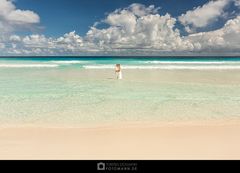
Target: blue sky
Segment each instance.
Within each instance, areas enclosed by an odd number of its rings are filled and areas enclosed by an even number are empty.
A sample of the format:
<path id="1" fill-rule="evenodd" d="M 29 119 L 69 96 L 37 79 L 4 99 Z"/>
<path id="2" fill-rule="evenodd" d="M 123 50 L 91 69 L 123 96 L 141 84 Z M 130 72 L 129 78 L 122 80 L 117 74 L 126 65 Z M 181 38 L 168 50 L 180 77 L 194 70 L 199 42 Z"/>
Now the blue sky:
<path id="1" fill-rule="evenodd" d="M 169 0 L 111 0 L 113 1 L 107 0 L 39 0 L 17 0 L 15 4 L 18 8 L 23 9 L 27 9 L 31 10 L 35 12 L 41 16 L 41 24 L 45 29 L 38 31 L 43 33 L 48 36 L 53 36 L 57 37 L 62 35 L 67 32 L 74 30 L 80 35 L 84 36 L 91 26 L 97 21 L 99 21 L 105 17 L 106 13 L 109 13 L 115 10 L 115 9 L 127 7 L 133 3 L 140 3 L 148 6 L 153 4 L 157 7 L 161 7 L 160 14 L 170 13 L 174 17 L 178 16 L 186 11 L 203 4 L 207 2 L 207 0 Z"/>
<path id="2" fill-rule="evenodd" d="M 0 55 L 82 55 L 86 54 L 121 55 L 134 55 L 143 54 L 150 55 L 181 54 L 185 55 L 192 54 L 196 55 L 209 54 L 223 55 L 224 54 L 240 54 L 240 0 L 132 0 L 26 0 L 0 0 Z"/>

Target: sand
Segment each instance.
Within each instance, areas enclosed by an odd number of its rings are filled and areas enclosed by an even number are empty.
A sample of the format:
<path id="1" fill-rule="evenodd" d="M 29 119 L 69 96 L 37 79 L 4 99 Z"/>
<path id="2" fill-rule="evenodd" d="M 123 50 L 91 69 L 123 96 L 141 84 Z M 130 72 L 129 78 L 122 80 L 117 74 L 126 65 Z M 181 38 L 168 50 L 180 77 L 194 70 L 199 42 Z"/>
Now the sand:
<path id="1" fill-rule="evenodd" d="M 96 160 L 107 159 L 111 160 L 118 159 L 165 159 L 240 159 L 240 124 L 226 125 L 212 125 L 208 124 L 204 125 L 165 125 L 153 126 L 150 124 L 140 124 L 131 126 L 113 126 L 90 128 L 42 128 L 38 127 L 4 128 L 0 128 L 0 159 L 88 159 L 98 159 Z"/>

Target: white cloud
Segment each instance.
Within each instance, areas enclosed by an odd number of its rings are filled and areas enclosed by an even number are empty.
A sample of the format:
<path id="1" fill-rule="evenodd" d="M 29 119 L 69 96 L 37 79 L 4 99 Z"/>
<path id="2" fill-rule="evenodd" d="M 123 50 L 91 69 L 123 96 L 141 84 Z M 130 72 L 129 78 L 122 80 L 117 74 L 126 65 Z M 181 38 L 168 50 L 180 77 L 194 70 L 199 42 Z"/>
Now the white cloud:
<path id="1" fill-rule="evenodd" d="M 39 35 L 35 34 L 36 35 L 31 35 L 23 37 L 22 37 L 15 35 L 11 35 L 9 38 L 9 42 L 12 43 L 8 46 L 7 50 L 8 54 L 23 54 L 27 55 L 30 54 L 34 54 L 41 55 L 41 53 L 46 53 L 50 52 L 50 49 L 52 49 L 51 45 L 52 39 L 50 38 L 48 38 L 43 35 Z"/>
<path id="2" fill-rule="evenodd" d="M 118 9 L 108 15 L 104 22 L 113 26 L 125 27 L 125 30 L 130 33 L 134 31 L 136 25 L 136 21 L 138 17 L 140 17 L 148 15 L 155 14 L 158 12 L 159 8 L 155 8 L 155 6 L 153 5 L 149 5 L 151 6 L 147 7 L 144 5 L 136 3 L 135 3 L 124 9 Z"/>
<path id="3" fill-rule="evenodd" d="M 215 21 L 224 14 L 224 7 L 229 4 L 230 1 L 231 3 L 231 0 L 214 0 L 216 1 L 211 1 L 207 3 L 202 6 L 197 7 L 192 10 L 190 10 L 178 17 L 179 21 L 187 28 L 185 28 L 187 32 L 191 32 L 196 28 L 200 28 L 205 27 L 209 24 Z"/>
<path id="4" fill-rule="evenodd" d="M 134 15 L 139 16 L 145 16 L 151 14 L 157 14 L 159 9 L 161 8 L 159 7 L 156 8 L 154 5 L 151 5 L 147 7 L 146 6 L 142 4 L 135 3 L 131 5 L 127 8 L 126 8 L 127 10 L 132 12 Z"/>
<path id="5" fill-rule="evenodd" d="M 4 49 L 5 48 L 5 44 L 0 42 L 0 49 Z"/>
<path id="6" fill-rule="evenodd" d="M 49 43 L 51 39 L 49 38 L 47 38 L 43 35 L 29 35 L 31 36 L 27 36 L 22 39 L 22 43 L 27 47 L 36 47 L 34 48 L 41 47 L 45 47 L 50 45 L 47 43 Z"/>
<path id="7" fill-rule="evenodd" d="M 189 40 L 193 45 L 196 44 L 199 46 L 196 50 L 198 49 L 202 51 L 207 50 L 205 51 L 212 52 L 231 52 L 231 51 L 235 52 L 239 52 L 240 48 L 240 16 L 239 16 L 234 19 L 228 20 L 224 26 L 223 28 L 213 31 L 208 32 L 204 32 L 188 35 L 185 39 Z"/>
<path id="8" fill-rule="evenodd" d="M 20 36 L 16 35 L 11 35 L 9 39 L 9 40 L 13 42 L 17 42 L 21 41 L 21 40 Z"/>
<path id="9" fill-rule="evenodd" d="M 53 41 L 54 47 L 60 48 L 61 49 L 67 52 L 75 52 L 80 51 L 83 45 L 83 41 L 81 37 L 78 35 L 77 35 L 75 31 L 68 33 L 63 36 L 64 37 L 57 38 L 57 39 Z"/>
<path id="10" fill-rule="evenodd" d="M 63 37 L 58 38 L 56 42 L 62 44 L 79 44 L 79 46 L 82 46 L 83 42 L 81 37 L 78 35 L 77 35 L 75 31 L 65 34 Z"/>
<path id="11" fill-rule="evenodd" d="M 154 8 L 154 6 L 145 7 L 141 5 L 137 4 L 133 4 L 129 7 L 124 9 L 119 9 L 108 15 L 104 21 L 111 26 L 105 29 L 97 29 L 96 27 L 92 27 L 88 32 L 86 38 L 88 41 L 96 43 L 101 50 L 126 49 L 155 49 L 168 51 L 171 50 L 184 50 L 189 48 L 189 46 L 191 47 L 188 42 L 181 39 L 179 31 L 175 28 L 176 19 L 172 17 L 168 14 L 162 16 L 156 13 L 159 8 Z"/>
<path id="12" fill-rule="evenodd" d="M 6 18 L 9 22 L 19 24 L 30 24 L 39 23 L 40 21 L 40 19 L 38 15 L 31 11 L 27 10 L 23 11 L 24 10 L 15 10 L 10 13 L 9 14 Z"/>
<path id="13" fill-rule="evenodd" d="M 235 6 L 240 7 L 240 0 L 234 0 Z"/>
<path id="14" fill-rule="evenodd" d="M 30 25 L 35 24 L 40 22 L 40 18 L 37 14 L 32 11 L 28 10 L 23 10 L 17 9 L 11 0 L 0 0 L 0 32 L 5 33 L 10 32 L 16 29 L 16 27 L 25 27 Z"/>
<path id="15" fill-rule="evenodd" d="M 123 11 L 119 11 L 109 14 L 105 21 L 107 23 L 112 26 L 119 27 L 126 27 L 124 28 L 126 32 L 130 33 L 134 32 L 136 24 L 136 16 L 131 12 L 127 10 L 121 10 Z"/>
<path id="16" fill-rule="evenodd" d="M 22 37 L 15 35 L 10 35 L 9 40 L 12 44 L 10 45 L 12 46 L 8 48 L 8 53 L 19 54 L 40 54 L 38 55 L 45 54 L 57 54 L 62 52 L 67 53 L 67 52 L 76 53 L 82 50 L 83 44 L 82 38 L 73 31 L 73 32 L 68 33 L 61 37 L 54 39 L 54 38 L 43 36 L 45 35 L 40 35 L 36 34 L 23 37 Z"/>

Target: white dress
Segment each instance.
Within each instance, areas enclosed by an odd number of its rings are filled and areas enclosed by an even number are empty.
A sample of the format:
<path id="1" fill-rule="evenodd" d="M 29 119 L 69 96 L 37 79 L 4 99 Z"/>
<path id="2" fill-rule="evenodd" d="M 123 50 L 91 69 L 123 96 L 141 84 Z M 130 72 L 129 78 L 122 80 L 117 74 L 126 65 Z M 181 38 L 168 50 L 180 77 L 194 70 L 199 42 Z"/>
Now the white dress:
<path id="1" fill-rule="evenodd" d="M 122 79 L 122 71 L 118 72 L 116 72 L 117 78 L 118 79 Z"/>

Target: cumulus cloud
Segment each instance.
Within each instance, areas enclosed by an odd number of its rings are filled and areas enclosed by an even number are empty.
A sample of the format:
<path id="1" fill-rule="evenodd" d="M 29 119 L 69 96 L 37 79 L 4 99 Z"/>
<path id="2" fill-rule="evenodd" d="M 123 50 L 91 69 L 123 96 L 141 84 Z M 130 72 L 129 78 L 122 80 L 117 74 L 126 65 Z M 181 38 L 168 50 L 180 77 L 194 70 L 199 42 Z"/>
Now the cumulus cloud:
<path id="1" fill-rule="evenodd" d="M 193 32 L 196 28 L 200 28 L 205 27 L 211 23 L 215 21 L 224 14 L 224 7 L 225 7 L 232 1 L 230 0 L 214 0 L 216 1 L 211 1 L 207 3 L 202 6 L 197 7 L 192 10 L 190 10 L 178 17 L 178 19 L 186 28 L 184 29 L 188 32 Z"/>
<path id="2" fill-rule="evenodd" d="M 40 22 L 40 18 L 37 14 L 32 11 L 28 10 L 24 10 L 18 9 L 16 7 L 11 0 L 0 0 L 0 32 L 8 32 L 12 31 L 17 27 L 24 27 L 28 26 L 32 24 L 35 24 Z"/>
<path id="3" fill-rule="evenodd" d="M 211 52 L 211 51 L 215 52 L 234 51 L 238 51 L 239 53 L 240 47 L 240 16 L 239 16 L 234 19 L 228 20 L 224 26 L 223 28 L 213 31 L 207 32 L 203 32 L 189 35 L 189 36 L 185 38 L 190 41 L 193 44 L 195 44 L 199 46 L 195 48 L 202 51 L 207 50 L 205 51 Z"/>
<path id="4" fill-rule="evenodd" d="M 0 49 L 1 49 L 5 48 L 5 44 L 0 42 Z"/>
<path id="5" fill-rule="evenodd" d="M 11 41 L 11 46 L 9 46 L 8 51 L 9 53 L 20 54 L 35 54 L 35 53 L 40 55 L 44 54 L 48 54 L 69 53 L 76 53 L 82 50 L 83 44 L 82 38 L 73 31 L 73 32 L 68 33 L 61 37 L 57 38 L 45 37 L 47 36 L 35 34 L 27 36 L 21 37 L 17 35 L 11 35 L 9 38 L 10 43 Z"/>
<path id="6" fill-rule="evenodd" d="M 234 0 L 235 6 L 239 7 L 240 9 L 240 0 Z"/>
<path id="7" fill-rule="evenodd" d="M 11 35 L 9 38 L 10 41 L 15 42 L 20 42 L 21 40 L 20 36 L 16 35 Z"/>
<path id="8" fill-rule="evenodd" d="M 155 8 L 154 6 L 145 7 L 142 5 L 136 4 L 132 4 L 130 7 L 122 9 L 118 9 L 112 13 L 109 14 L 104 21 L 110 26 L 105 29 L 99 29 L 94 26 L 88 31 L 86 38 L 89 42 L 93 42 L 97 44 L 99 48 L 104 50 L 123 49 L 155 49 L 168 51 L 171 50 L 183 50 L 188 49 L 190 45 L 189 45 L 187 41 L 183 41 L 180 36 L 179 30 L 174 28 L 175 27 L 176 19 L 169 14 L 162 15 L 156 14 L 159 8 Z"/>
<path id="9" fill-rule="evenodd" d="M 50 52 L 52 40 L 51 38 L 48 38 L 43 35 L 39 35 L 36 34 L 32 35 L 21 37 L 17 35 L 12 35 L 9 37 L 9 41 L 10 43 L 7 49 L 8 53 L 11 54 L 38 54 Z"/>
<path id="10" fill-rule="evenodd" d="M 159 9 L 160 9 L 160 7 L 156 7 L 153 5 L 151 5 L 147 7 L 146 6 L 142 4 L 135 3 L 131 5 L 127 8 L 125 8 L 129 11 L 130 11 L 137 16 L 144 16 L 150 14 L 157 14 Z"/>

